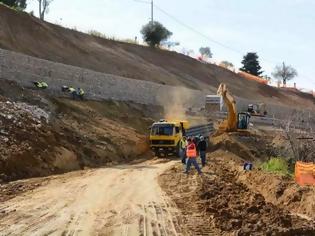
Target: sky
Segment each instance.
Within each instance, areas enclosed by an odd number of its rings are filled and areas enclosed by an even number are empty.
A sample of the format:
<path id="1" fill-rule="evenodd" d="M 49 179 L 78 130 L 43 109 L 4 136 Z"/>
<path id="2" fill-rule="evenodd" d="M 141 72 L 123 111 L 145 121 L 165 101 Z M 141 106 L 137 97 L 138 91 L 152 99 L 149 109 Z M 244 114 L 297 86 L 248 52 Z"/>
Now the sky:
<path id="1" fill-rule="evenodd" d="M 310 89 L 315 89 L 315 67 L 313 59 L 315 52 L 315 0 L 154 0 L 154 20 L 159 21 L 174 34 L 169 41 L 181 42 L 176 50 L 191 49 L 198 53 L 200 47 L 210 46 L 213 56 L 213 60 L 218 61 L 226 60 L 233 63 L 237 68 L 241 67 L 241 61 L 246 52 L 257 52 L 262 67 L 266 74 L 270 76 L 275 66 L 283 62 L 292 66 L 297 69 L 299 76 L 291 83 L 296 82 L 298 87 Z M 126 39 L 142 38 L 140 33 L 141 27 L 149 21 L 151 16 L 150 4 L 143 0 L 53 0 L 45 20 L 82 31 L 96 30 L 110 37 Z M 37 0 L 29 0 L 27 10 L 32 11 L 38 16 Z"/>

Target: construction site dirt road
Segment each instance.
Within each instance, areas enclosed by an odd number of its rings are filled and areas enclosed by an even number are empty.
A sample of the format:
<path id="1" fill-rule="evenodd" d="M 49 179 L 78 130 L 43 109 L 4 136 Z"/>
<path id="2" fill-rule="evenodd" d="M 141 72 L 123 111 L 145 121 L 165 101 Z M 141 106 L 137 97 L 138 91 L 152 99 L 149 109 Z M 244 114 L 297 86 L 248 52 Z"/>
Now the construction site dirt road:
<path id="1" fill-rule="evenodd" d="M 0 99 L 1 112 L 0 167 L 0 235 L 174 235 L 315 235 L 315 187 L 302 187 L 297 185 L 291 177 L 273 175 L 257 169 L 246 173 L 240 168 L 245 161 L 252 161 L 255 165 L 271 156 L 289 156 L 284 151 L 288 141 L 278 131 L 253 129 L 248 133 L 223 134 L 211 137 L 207 165 L 203 170 L 203 176 L 198 176 L 194 170 L 188 176 L 184 173 L 179 159 L 154 159 L 149 152 L 147 138 L 147 128 L 154 120 L 154 108 L 138 104 L 112 101 L 75 101 L 65 98 L 53 98 L 43 95 L 37 91 L 24 89 L 13 83 L 3 80 Z M 49 123 L 38 118 L 42 114 L 49 116 Z"/>
<path id="2" fill-rule="evenodd" d="M 262 193 L 253 187 L 249 188 L 243 176 L 233 167 L 238 157 L 231 153 L 219 150 L 208 156 L 212 161 L 204 170 L 203 176 L 183 174 L 181 164 L 173 160 L 157 159 L 129 165 L 120 165 L 104 168 L 83 170 L 60 175 L 21 181 L 19 186 L 38 183 L 38 187 L 19 194 L 13 198 L 2 202 L 0 210 L 0 229 L 1 235 L 253 235 L 282 235 L 315 235 L 315 222 L 311 214 L 298 214 L 294 210 L 289 211 L 290 205 L 294 204 L 294 199 L 289 200 L 282 206 L 275 203 L 271 198 L 267 202 Z M 306 204 L 307 195 L 303 194 L 301 204 Z M 314 207 L 310 201 L 307 208 Z M 256 180 L 253 174 L 252 179 Z"/>
<path id="3" fill-rule="evenodd" d="M 253 123 L 248 132 L 225 133 L 219 136 L 211 135 L 206 165 L 200 177 L 194 169 L 187 175 L 183 173 L 183 167 L 179 159 L 155 159 L 151 154 L 148 137 L 148 128 L 157 120 L 164 118 L 170 119 L 182 112 L 190 123 L 197 122 L 203 108 L 185 110 L 182 102 L 170 102 L 169 97 L 158 95 L 167 100 L 162 107 L 133 102 L 112 100 L 100 101 L 89 100 L 89 93 L 83 101 L 73 100 L 68 93 L 59 98 L 50 89 L 55 86 L 52 82 L 47 90 L 42 90 L 10 81 L 11 76 L 0 74 L 0 236 L 41 235 L 158 235 L 315 235 L 315 186 L 300 186 L 294 181 L 292 172 L 281 175 L 260 168 L 272 157 L 283 157 L 289 164 L 293 156 L 290 141 L 283 132 L 272 127 L 260 129 Z M 284 110 L 297 108 L 315 110 L 314 97 L 310 94 L 272 87 L 242 78 L 233 72 L 212 64 L 206 64 L 178 53 L 100 38 L 41 21 L 29 14 L 16 11 L 0 5 L 0 48 L 17 52 L 56 62 L 136 80 L 148 80 L 161 86 L 167 85 L 178 86 L 177 94 L 181 94 L 181 87 L 214 93 L 220 83 L 226 83 L 231 90 L 232 94 L 252 103 L 260 101 Z M 12 66 L 4 58 L 2 67 L 21 80 L 33 74 L 40 80 L 55 75 L 58 70 L 45 72 L 40 66 L 30 63 L 29 72 L 21 73 L 18 65 Z M 245 162 L 251 162 L 254 167 L 252 171 L 242 169 Z M 209 122 L 219 121 L 206 115 L 203 119 Z M 113 88 L 101 87 L 106 91 Z M 179 112 L 175 112 L 174 105 Z"/>
<path id="4" fill-rule="evenodd" d="M 0 229 L 1 235 L 176 235 L 177 226 L 172 217 L 174 209 L 169 203 L 157 181 L 157 177 L 175 163 L 171 161 L 152 160 L 140 164 L 128 165 L 120 165 L 112 167 L 81 171 L 45 178 L 47 184 L 3 203 L 0 212 Z"/>

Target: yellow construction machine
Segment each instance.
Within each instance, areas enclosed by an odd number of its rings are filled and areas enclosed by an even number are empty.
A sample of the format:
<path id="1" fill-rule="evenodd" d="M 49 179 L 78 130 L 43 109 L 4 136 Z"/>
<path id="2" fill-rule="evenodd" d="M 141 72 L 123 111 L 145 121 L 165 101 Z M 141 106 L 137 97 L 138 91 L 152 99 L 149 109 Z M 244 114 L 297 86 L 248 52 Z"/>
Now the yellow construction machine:
<path id="1" fill-rule="evenodd" d="M 236 101 L 227 88 L 226 84 L 221 83 L 217 91 L 217 95 L 223 96 L 222 97 L 224 102 L 227 108 L 227 117 L 219 126 L 219 131 L 228 132 L 233 132 L 241 130 L 245 130 L 248 128 L 250 116 L 249 113 L 245 112 L 237 113 Z"/>
<path id="2" fill-rule="evenodd" d="M 255 104 L 249 104 L 248 107 L 248 112 L 253 116 L 258 116 L 263 117 L 267 115 L 268 113 L 267 114 L 266 104 L 264 103 L 259 103 Z"/>
<path id="3" fill-rule="evenodd" d="M 150 129 L 150 146 L 155 156 L 162 157 L 160 156 L 178 155 L 179 149 L 179 143 L 183 136 L 186 136 L 186 131 L 189 127 L 188 121 L 174 121 L 160 120 L 160 121 L 153 123 Z"/>
<path id="4" fill-rule="evenodd" d="M 163 119 L 155 123 L 154 122 L 150 128 L 150 138 L 149 136 L 150 143 L 150 147 L 153 152 L 155 156 L 161 157 L 174 156 L 178 156 L 179 152 L 179 147 L 180 141 L 183 136 L 190 137 L 196 137 L 203 136 L 207 140 L 210 135 L 213 131 L 213 123 L 205 123 L 197 125 L 191 127 L 188 121 L 184 120 L 180 120 L 168 121 Z"/>

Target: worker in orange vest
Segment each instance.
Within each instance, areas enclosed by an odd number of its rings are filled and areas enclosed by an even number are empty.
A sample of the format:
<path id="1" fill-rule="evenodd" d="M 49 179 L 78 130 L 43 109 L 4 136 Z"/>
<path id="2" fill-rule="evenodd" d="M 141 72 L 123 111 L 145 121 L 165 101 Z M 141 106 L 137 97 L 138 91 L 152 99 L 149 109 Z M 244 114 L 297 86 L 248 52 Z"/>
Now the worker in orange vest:
<path id="1" fill-rule="evenodd" d="M 186 164 L 186 169 L 185 173 L 188 174 L 191 166 L 191 164 L 193 164 L 195 168 L 198 172 L 199 174 L 203 174 L 202 173 L 199 166 L 197 162 L 197 150 L 196 146 L 191 138 L 189 138 L 187 139 L 188 143 L 186 150 L 186 155 L 187 159 Z"/>

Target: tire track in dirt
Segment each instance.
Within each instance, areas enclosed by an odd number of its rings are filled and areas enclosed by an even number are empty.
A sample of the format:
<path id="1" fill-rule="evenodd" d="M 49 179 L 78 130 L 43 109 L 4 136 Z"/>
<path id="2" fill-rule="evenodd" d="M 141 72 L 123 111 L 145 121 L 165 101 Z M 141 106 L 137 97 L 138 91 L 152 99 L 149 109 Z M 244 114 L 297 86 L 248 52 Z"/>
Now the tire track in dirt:
<path id="1" fill-rule="evenodd" d="M 181 228 L 174 225 L 173 212 L 176 212 L 172 204 L 168 204 L 168 200 L 157 183 L 157 177 L 175 163 L 171 161 L 154 160 L 134 165 L 122 165 L 105 168 L 70 173 L 55 177 L 46 185 L 4 202 L 2 208 L 6 209 L 6 213 L 0 220 L 0 235 L 44 235 L 48 234 L 57 235 L 152 235 L 177 235 L 176 230 Z"/>

